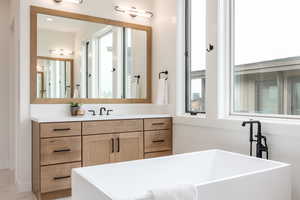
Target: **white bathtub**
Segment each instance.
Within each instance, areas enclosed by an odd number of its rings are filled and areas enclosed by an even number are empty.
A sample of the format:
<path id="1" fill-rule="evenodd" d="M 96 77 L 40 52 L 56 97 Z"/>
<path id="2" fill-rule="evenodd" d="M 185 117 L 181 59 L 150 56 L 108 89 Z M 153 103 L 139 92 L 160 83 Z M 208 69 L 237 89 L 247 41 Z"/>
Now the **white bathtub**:
<path id="1" fill-rule="evenodd" d="M 196 185 L 199 192 L 199 200 L 291 200 L 291 192 L 290 165 L 283 163 L 259 159 L 238 154 L 219 150 L 205 151 L 159 158 L 112 164 L 90 167 L 74 169 L 72 175 L 72 200 L 104 200 L 137 199 L 144 200 L 149 199 L 149 190 L 162 187 L 168 187 L 179 184 L 192 184 Z"/>

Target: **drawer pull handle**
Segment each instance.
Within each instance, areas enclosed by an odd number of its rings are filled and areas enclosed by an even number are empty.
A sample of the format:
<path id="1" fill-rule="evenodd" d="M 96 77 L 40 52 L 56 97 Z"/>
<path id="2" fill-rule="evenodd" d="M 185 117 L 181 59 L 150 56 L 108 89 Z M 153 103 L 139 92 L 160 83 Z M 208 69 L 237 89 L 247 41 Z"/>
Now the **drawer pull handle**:
<path id="1" fill-rule="evenodd" d="M 70 149 L 63 149 L 59 150 L 55 150 L 52 152 L 57 153 L 66 152 L 70 152 L 72 150 Z"/>
<path id="2" fill-rule="evenodd" d="M 164 140 L 155 140 L 151 142 L 155 143 L 162 143 L 166 141 Z"/>
<path id="3" fill-rule="evenodd" d="M 118 148 L 117 152 L 120 152 L 120 138 L 117 138 L 117 142 Z"/>
<path id="4" fill-rule="evenodd" d="M 63 176 L 59 177 L 55 177 L 52 179 L 56 180 L 59 180 L 64 179 L 71 178 L 71 176 Z"/>
<path id="5" fill-rule="evenodd" d="M 153 126 L 157 126 L 164 125 L 166 123 L 152 123 Z"/>
<path id="6" fill-rule="evenodd" d="M 69 131 L 73 129 L 70 128 L 63 128 L 59 129 L 54 129 L 52 130 L 56 132 L 63 131 Z"/>
<path id="7" fill-rule="evenodd" d="M 112 153 L 114 153 L 114 138 L 111 139 L 112 145 Z"/>

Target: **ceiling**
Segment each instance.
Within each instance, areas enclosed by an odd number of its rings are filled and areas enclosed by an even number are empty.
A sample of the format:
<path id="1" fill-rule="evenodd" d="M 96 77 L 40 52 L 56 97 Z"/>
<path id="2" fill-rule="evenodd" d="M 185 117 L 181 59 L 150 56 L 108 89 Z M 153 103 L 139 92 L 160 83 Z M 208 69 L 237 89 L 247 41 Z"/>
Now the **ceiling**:
<path id="1" fill-rule="evenodd" d="M 48 15 L 42 14 L 38 14 L 37 21 L 38 29 L 48 30 L 55 31 L 64 32 L 77 33 L 87 29 L 96 29 L 100 30 L 108 25 L 96 23 L 79 20 L 55 16 Z"/>

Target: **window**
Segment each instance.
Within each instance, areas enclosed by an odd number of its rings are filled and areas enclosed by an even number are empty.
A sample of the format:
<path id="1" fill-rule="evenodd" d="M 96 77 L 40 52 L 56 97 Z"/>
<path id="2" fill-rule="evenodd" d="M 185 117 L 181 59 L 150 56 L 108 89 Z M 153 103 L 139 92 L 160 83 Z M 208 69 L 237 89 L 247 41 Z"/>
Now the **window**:
<path id="1" fill-rule="evenodd" d="M 81 91 L 81 95 L 85 98 L 107 98 L 105 99 L 114 98 L 118 99 L 122 97 L 122 81 L 117 81 L 122 79 L 123 67 L 123 33 L 124 31 L 122 27 L 117 27 L 107 26 L 92 34 L 88 40 L 82 43 L 81 49 L 82 55 L 82 72 L 85 76 L 81 77 L 84 83 L 83 83 L 85 91 Z"/>
<path id="2" fill-rule="evenodd" d="M 300 115 L 300 76 L 294 76 L 289 79 L 290 93 L 290 99 L 289 110 L 289 114 L 294 115 Z"/>
<path id="3" fill-rule="evenodd" d="M 205 113 L 205 100 L 206 66 L 206 0 L 186 0 L 186 113 Z"/>
<path id="4" fill-rule="evenodd" d="M 296 25 L 300 16 L 299 10 L 300 6 L 300 1 L 296 0 L 280 0 L 271 2 L 267 0 L 256 0 L 236 1 L 232 0 L 232 17 L 233 33 L 231 37 L 233 41 L 232 49 L 233 57 L 231 70 L 232 78 L 231 97 L 232 113 L 274 115 L 300 115 L 300 48 L 299 43 L 300 28 Z M 284 11 L 289 11 L 281 14 Z"/>
<path id="5" fill-rule="evenodd" d="M 255 82 L 256 100 L 256 104 L 255 108 L 257 113 L 266 114 L 276 114 L 280 113 L 280 108 L 279 97 L 280 99 L 278 85 L 276 80 L 259 80 Z"/>

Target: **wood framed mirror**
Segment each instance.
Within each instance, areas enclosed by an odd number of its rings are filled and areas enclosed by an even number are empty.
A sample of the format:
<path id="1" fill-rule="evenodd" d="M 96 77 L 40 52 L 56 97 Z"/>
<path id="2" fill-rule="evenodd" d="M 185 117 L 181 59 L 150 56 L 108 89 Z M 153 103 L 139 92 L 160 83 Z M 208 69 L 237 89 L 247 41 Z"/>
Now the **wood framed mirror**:
<path id="1" fill-rule="evenodd" d="M 152 80 L 152 27 L 146 26 L 90 16 L 32 6 L 31 9 L 31 46 L 30 50 L 31 54 L 31 104 L 64 104 L 72 102 L 76 102 L 89 104 L 96 103 L 107 103 L 111 104 L 118 103 L 151 103 Z"/>

